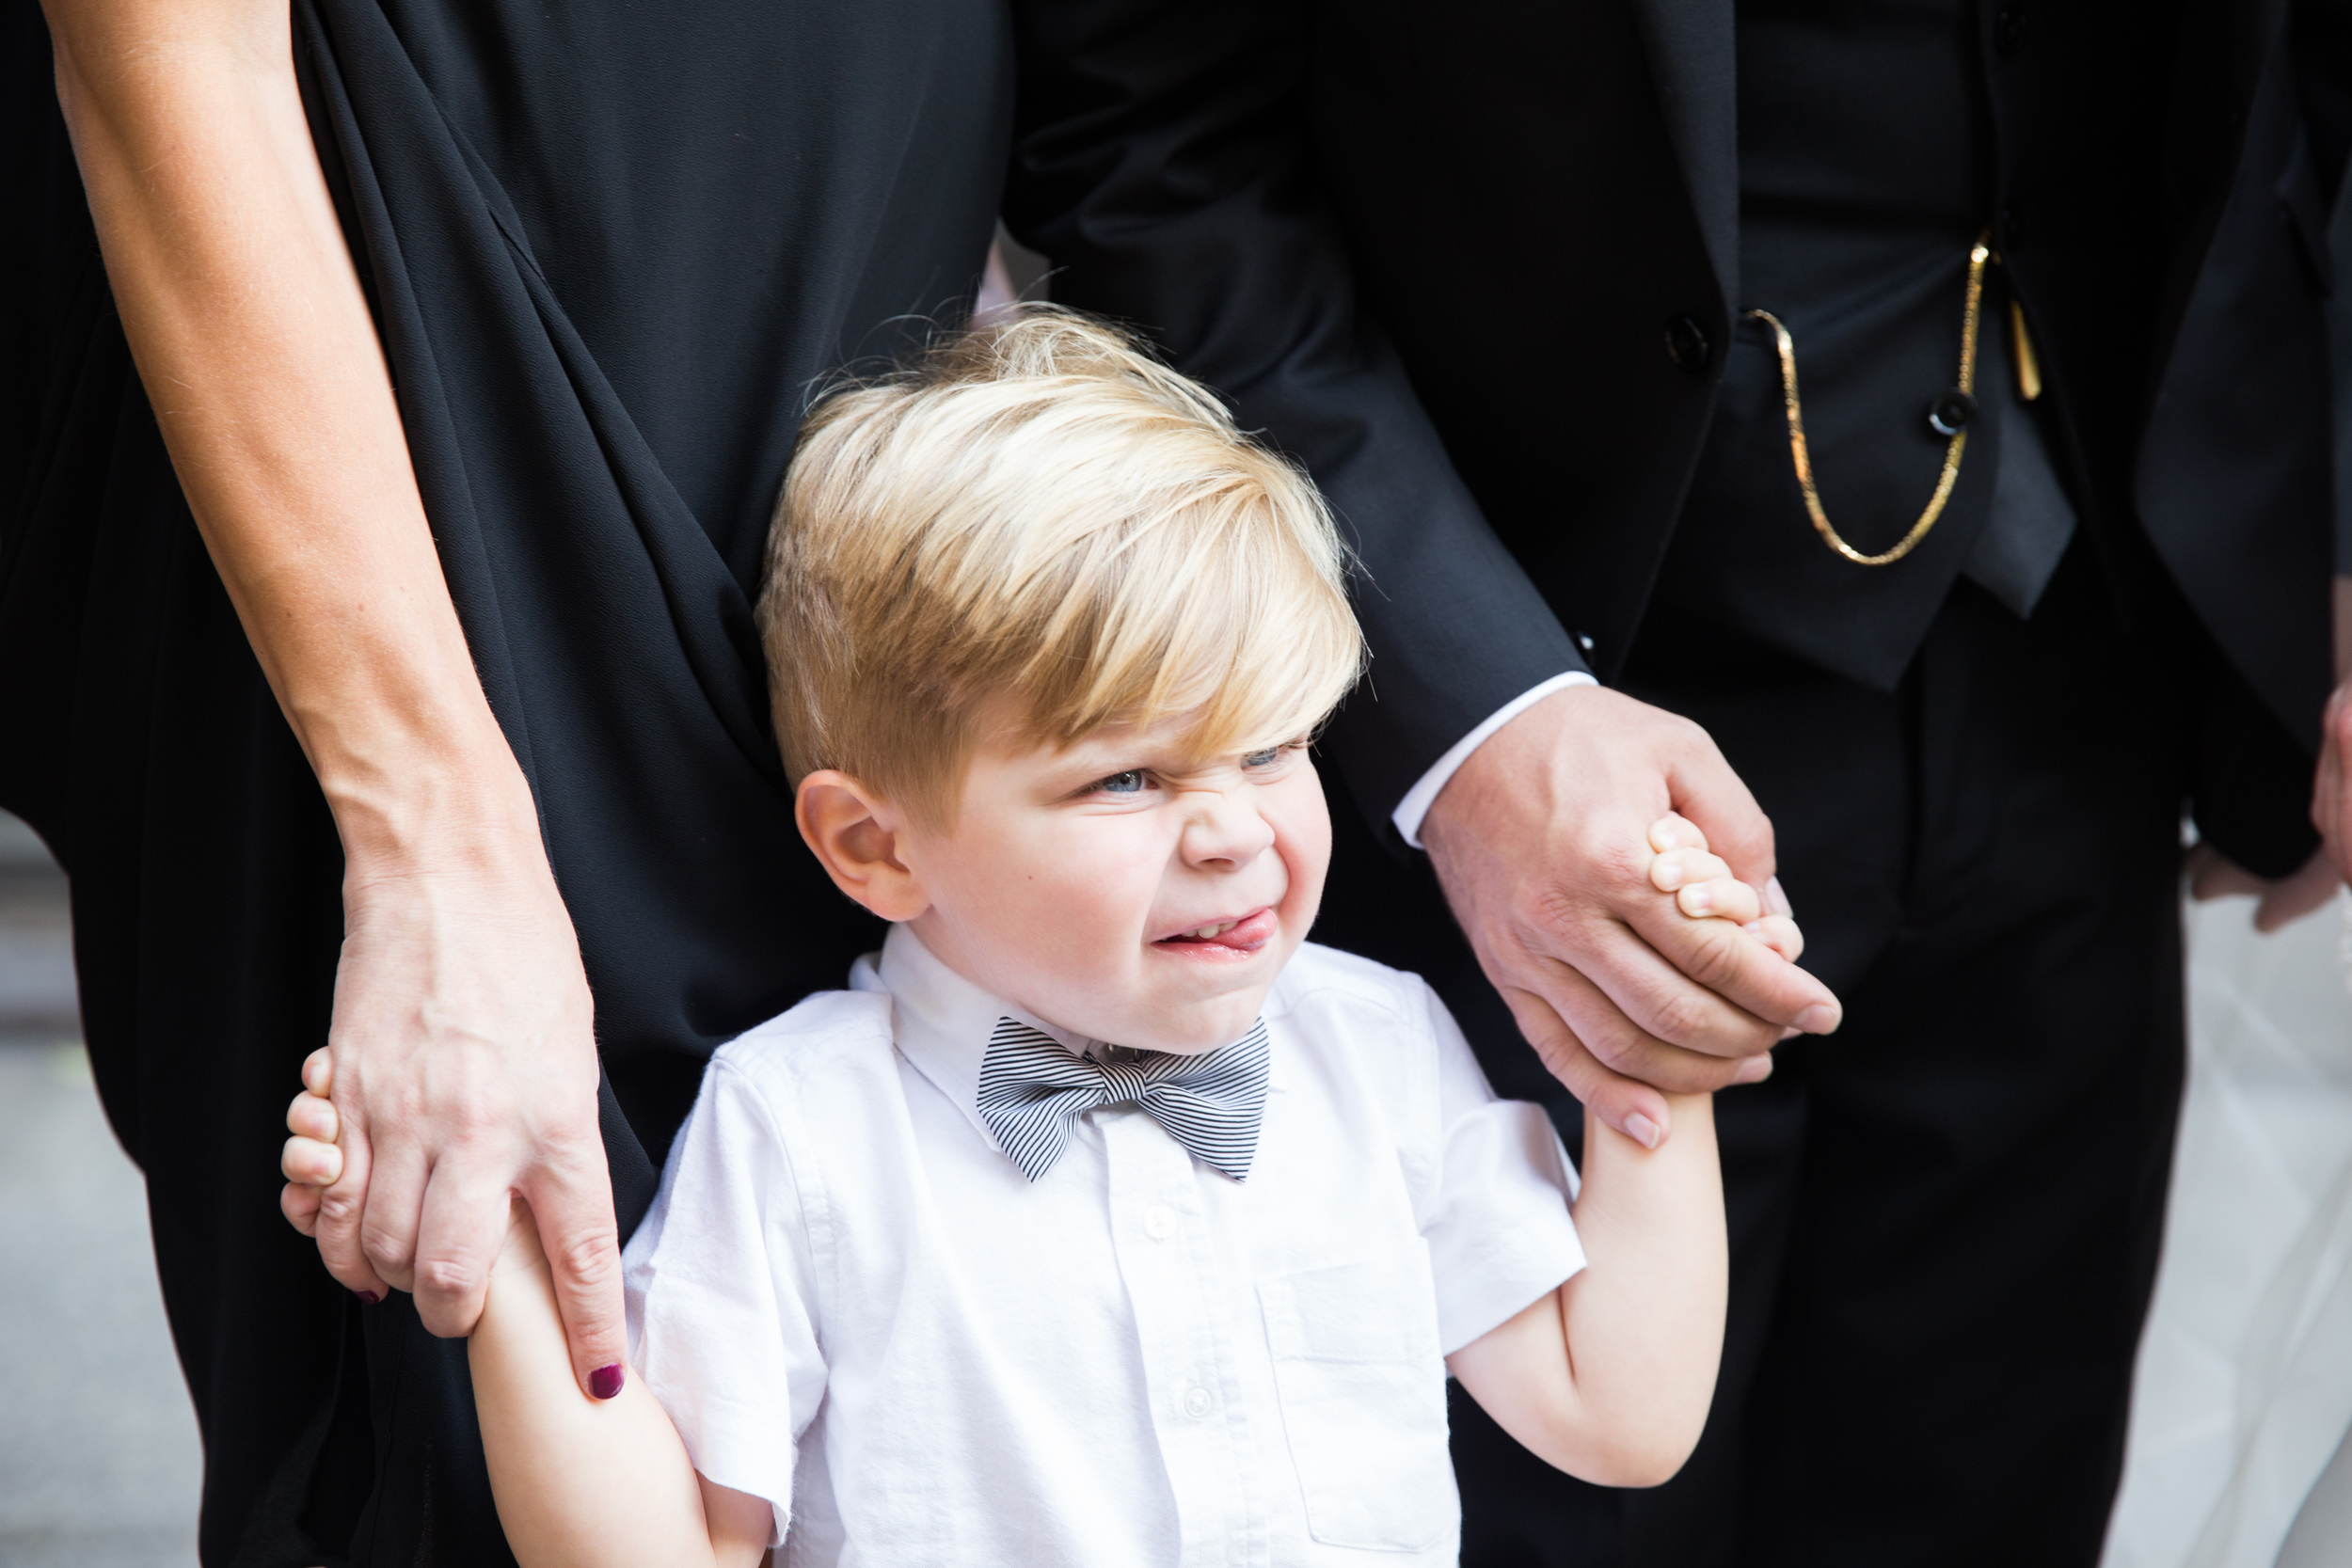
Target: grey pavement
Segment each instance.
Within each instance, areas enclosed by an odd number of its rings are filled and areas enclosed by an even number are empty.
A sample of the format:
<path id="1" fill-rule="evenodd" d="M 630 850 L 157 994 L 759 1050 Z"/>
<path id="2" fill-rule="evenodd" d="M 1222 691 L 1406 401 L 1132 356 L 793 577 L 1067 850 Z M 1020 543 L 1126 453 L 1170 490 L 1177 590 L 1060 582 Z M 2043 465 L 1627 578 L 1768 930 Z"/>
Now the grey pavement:
<path id="1" fill-rule="evenodd" d="M 78 1034 L 64 882 L 35 835 L 20 822 L 0 813 L 0 1341 L 11 1349 L 8 1396 L 0 1400 L 0 1568 L 194 1568 L 200 1443 L 162 1308 L 150 1243 L 142 1179 L 115 1140 L 100 1110 Z"/>

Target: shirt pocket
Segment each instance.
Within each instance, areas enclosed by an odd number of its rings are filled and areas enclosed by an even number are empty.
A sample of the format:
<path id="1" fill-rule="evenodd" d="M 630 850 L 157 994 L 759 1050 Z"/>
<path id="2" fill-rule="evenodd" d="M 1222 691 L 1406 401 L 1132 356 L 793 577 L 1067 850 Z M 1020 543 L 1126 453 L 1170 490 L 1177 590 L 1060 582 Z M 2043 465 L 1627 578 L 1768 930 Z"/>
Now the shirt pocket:
<path id="1" fill-rule="evenodd" d="M 1426 1551 L 1456 1528 L 1458 1507 L 1449 1453 L 1442 1355 L 1439 1348 L 1434 1284 L 1425 1246 L 1412 1245 L 1366 1260 L 1275 1276 L 1259 1284 L 1283 1427 L 1302 1492 L 1311 1534 L 1326 1544 L 1375 1550 Z"/>

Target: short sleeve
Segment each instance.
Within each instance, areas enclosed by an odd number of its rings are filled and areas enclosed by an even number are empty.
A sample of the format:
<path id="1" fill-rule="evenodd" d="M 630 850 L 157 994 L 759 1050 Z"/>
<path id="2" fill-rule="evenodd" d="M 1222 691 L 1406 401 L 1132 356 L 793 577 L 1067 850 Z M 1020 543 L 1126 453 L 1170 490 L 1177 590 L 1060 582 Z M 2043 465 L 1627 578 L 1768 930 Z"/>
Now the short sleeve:
<path id="1" fill-rule="evenodd" d="M 1447 1355 L 1483 1336 L 1580 1272 L 1586 1260 L 1567 1208 L 1577 1189 L 1577 1176 L 1544 1109 L 1531 1102 L 1497 1100 L 1457 1024 L 1434 992 L 1421 986 L 1436 1053 L 1441 1146 L 1435 1199 L 1423 1206 L 1423 1229 L 1437 1285 L 1440 1338 Z"/>
<path id="2" fill-rule="evenodd" d="M 774 1511 L 773 1544 L 781 1544 L 790 1513 L 797 1443 L 822 1401 L 827 1371 L 820 1353 L 812 1260 L 790 1161 L 756 1087 L 722 1057 L 709 1069 L 692 1113 L 673 1148 L 657 1200 L 624 1254 L 630 1345 L 640 1373 L 676 1427 L 696 1470 L 715 1483 L 765 1498 Z"/>

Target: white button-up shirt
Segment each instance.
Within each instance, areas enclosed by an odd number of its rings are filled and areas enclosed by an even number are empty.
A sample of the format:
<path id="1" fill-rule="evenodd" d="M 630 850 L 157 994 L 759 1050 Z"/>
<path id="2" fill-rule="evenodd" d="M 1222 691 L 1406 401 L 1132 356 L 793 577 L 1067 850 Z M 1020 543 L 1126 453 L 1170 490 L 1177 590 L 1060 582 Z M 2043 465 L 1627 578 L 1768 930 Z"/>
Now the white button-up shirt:
<path id="1" fill-rule="evenodd" d="M 1059 1162 L 1034 1184 L 1001 1150 L 975 1107 L 981 1062 L 996 1022 L 1010 1016 L 1082 1052 L 1090 1046 L 965 982 L 902 927 L 851 972 L 851 991 L 818 994 L 719 1051 L 668 1164 L 658 1200 L 625 1256 L 633 1357 L 705 1477 L 771 1502 L 786 1563 L 1104 1568 L 1455 1560 L 1459 1516 L 1446 1444 L 1443 1358 L 1558 1286 L 1584 1261 L 1566 1209 L 1575 1176 L 1540 1109 L 1496 1100 L 1452 1020 L 1420 979 L 1311 943 L 1287 967 L 1265 1006 L 1272 1071 L 1259 1145 L 1245 1183 L 1204 1166 L 1138 1108 L 1105 1105 L 1079 1118 Z"/>

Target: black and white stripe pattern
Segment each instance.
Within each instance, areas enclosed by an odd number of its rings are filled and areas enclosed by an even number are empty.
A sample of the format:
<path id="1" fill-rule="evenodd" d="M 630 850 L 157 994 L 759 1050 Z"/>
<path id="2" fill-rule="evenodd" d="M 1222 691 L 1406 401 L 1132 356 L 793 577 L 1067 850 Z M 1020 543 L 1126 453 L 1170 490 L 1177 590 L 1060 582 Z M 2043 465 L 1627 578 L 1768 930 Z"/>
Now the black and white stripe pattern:
<path id="1" fill-rule="evenodd" d="M 1196 1156 L 1237 1182 L 1246 1180 L 1252 1161 L 1267 1092 L 1269 1044 L 1263 1020 L 1234 1044 L 1197 1056 L 1137 1050 L 1103 1062 L 1074 1055 L 1053 1038 L 1010 1018 L 998 1021 L 984 1058 L 977 1096 L 977 1110 L 1004 1150 L 1034 1182 L 1054 1166 L 1065 1148 L 1071 1122 L 1100 1104 L 1136 1103 Z"/>

